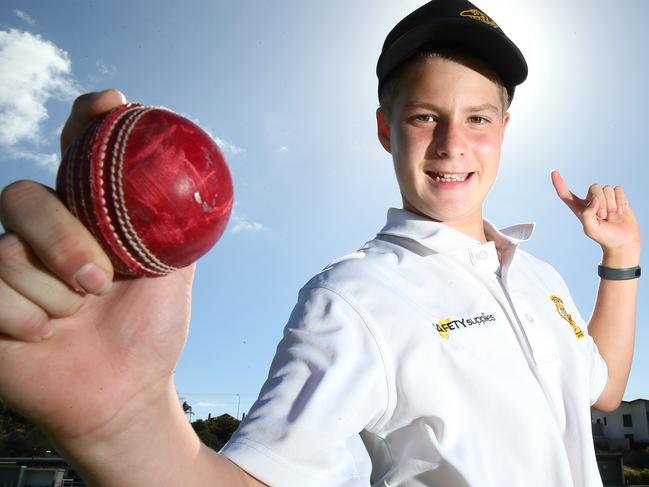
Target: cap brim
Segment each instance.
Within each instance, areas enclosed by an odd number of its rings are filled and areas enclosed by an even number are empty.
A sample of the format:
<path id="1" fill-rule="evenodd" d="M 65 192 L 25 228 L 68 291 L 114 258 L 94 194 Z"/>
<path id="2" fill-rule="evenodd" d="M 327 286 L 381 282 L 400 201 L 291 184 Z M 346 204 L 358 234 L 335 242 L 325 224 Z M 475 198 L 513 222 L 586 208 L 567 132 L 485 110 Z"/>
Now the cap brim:
<path id="1" fill-rule="evenodd" d="M 434 49 L 451 48 L 466 51 L 475 55 L 484 61 L 497 72 L 505 86 L 512 89 L 526 79 L 528 72 L 527 64 L 522 54 L 515 44 L 500 32 L 489 26 L 474 23 L 468 24 L 465 20 L 451 21 L 447 20 L 442 23 L 438 22 L 431 22 L 411 30 L 398 39 L 385 51 L 381 55 L 377 64 L 377 75 L 381 83 L 395 69 L 405 61 L 419 52 L 426 49 Z"/>

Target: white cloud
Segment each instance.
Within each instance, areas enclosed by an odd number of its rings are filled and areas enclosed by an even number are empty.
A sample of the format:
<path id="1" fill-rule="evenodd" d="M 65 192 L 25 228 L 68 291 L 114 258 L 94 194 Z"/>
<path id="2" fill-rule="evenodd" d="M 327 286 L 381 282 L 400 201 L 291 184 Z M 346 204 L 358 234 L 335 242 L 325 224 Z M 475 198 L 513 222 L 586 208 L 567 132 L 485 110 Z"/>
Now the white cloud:
<path id="1" fill-rule="evenodd" d="M 115 75 L 117 70 L 116 66 L 112 65 L 106 65 L 102 59 L 100 59 L 96 61 L 96 65 L 99 71 L 102 76 L 107 76 L 111 77 Z"/>
<path id="2" fill-rule="evenodd" d="M 25 12 L 21 10 L 15 9 L 14 11 L 15 15 L 31 26 L 34 26 L 36 23 L 36 21 L 26 13 Z"/>
<path id="3" fill-rule="evenodd" d="M 235 156 L 237 155 L 244 154 L 246 150 L 231 143 L 208 132 L 220 149 L 227 154 Z"/>
<path id="4" fill-rule="evenodd" d="M 40 167 L 42 167 L 52 172 L 56 172 L 60 163 L 59 156 L 55 153 L 48 154 L 44 153 L 16 150 L 11 150 L 10 155 L 17 159 L 23 159 L 33 161 Z"/>
<path id="5" fill-rule="evenodd" d="M 289 150 L 287 146 L 281 146 L 277 151 L 278 153 L 283 154 L 287 153 Z"/>
<path id="6" fill-rule="evenodd" d="M 80 91 L 71 73 L 71 63 L 67 53 L 52 43 L 28 32 L 12 29 L 8 31 L 0 31 L 0 106 L 0 146 L 11 149 L 22 143 L 42 143 L 44 138 L 41 132 L 43 123 L 48 117 L 46 103 L 51 99 L 70 100 Z"/>
<path id="7" fill-rule="evenodd" d="M 262 224 L 256 222 L 252 222 L 241 216 L 235 213 L 233 213 L 231 217 L 231 233 L 248 232 L 256 232 L 260 231 L 264 228 Z"/>
<path id="8" fill-rule="evenodd" d="M 223 403 L 209 402 L 202 401 L 195 404 L 195 407 L 222 407 L 226 407 L 228 404 Z"/>

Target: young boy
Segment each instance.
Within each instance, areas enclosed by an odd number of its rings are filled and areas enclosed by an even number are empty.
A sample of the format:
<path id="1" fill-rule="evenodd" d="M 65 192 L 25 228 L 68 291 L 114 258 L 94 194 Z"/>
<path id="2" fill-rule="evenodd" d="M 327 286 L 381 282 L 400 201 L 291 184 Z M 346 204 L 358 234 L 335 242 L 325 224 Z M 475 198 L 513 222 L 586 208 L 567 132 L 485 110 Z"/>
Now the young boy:
<path id="1" fill-rule="evenodd" d="M 529 224 L 498 230 L 482 216 L 482 205 L 495 179 L 514 88 L 526 78 L 524 57 L 489 16 L 463 0 L 433 0 L 404 19 L 389 33 L 377 66 L 381 107 L 377 111 L 378 139 L 392 156 L 404 209 L 389 209 L 385 227 L 359 250 L 335 261 L 306 284 L 291 315 L 260 396 L 235 435 L 218 456 L 201 445 L 179 408 L 171 376 L 185 337 L 192 268 L 161 279 L 110 282 L 112 267 L 94 241 L 47 190 L 23 181 L 4 190 L 0 207 L 3 224 L 12 232 L 0 238 L 0 331 L 15 338 L 0 343 L 0 396 L 45 427 L 67 458 L 95 486 L 188 486 L 221 485 L 324 486 L 592 486 L 601 485 L 592 445 L 589 406 L 612 411 L 619 404 L 626 384 L 632 355 L 640 240 L 639 227 L 620 187 L 592 185 L 584 201 L 569 192 L 558 173 L 552 174 L 556 191 L 582 222 L 586 234 L 602 246 L 601 282 L 594 312 L 588 326 L 580 316 L 562 279 L 554 269 L 518 248 L 532 234 Z M 94 116 L 125 100 L 116 91 L 79 98 L 62 136 L 62 147 Z M 80 287 L 101 297 L 74 293 Z"/>
<path id="2" fill-rule="evenodd" d="M 528 70 L 521 53 L 488 16 L 466 1 L 439 0 L 428 3 L 399 23 L 387 37 L 378 65 L 380 107 L 377 111 L 378 136 L 383 147 L 392 154 L 404 209 L 389 209 L 386 226 L 358 251 L 336 261 L 302 288 L 261 395 L 244 422 L 221 453 L 271 485 L 365 485 L 370 475 L 372 485 L 586 486 L 601 485 L 593 448 L 589 405 L 613 410 L 625 386 L 615 382 L 618 373 L 603 360 L 560 275 L 550 266 L 518 248 L 533 232 L 530 224 L 498 230 L 482 216 L 483 203 L 496 178 L 514 87 L 525 79 Z M 609 218 L 596 219 L 597 206 L 584 207 L 567 196 L 593 238 L 606 247 L 617 230 L 630 238 L 638 230 L 630 213 L 614 213 L 623 198 L 619 188 L 616 200 L 606 199 Z M 592 323 L 603 338 L 602 327 L 616 326 L 607 302 L 620 303 L 612 297 L 636 286 L 617 282 L 602 288 Z M 618 342 L 627 368 L 630 361 L 633 300 L 626 297 L 625 337 Z M 637 249 L 620 265 L 627 267 L 637 264 Z M 558 173 L 553 177 L 560 195 L 567 193 Z M 598 188 L 592 188 L 589 200 L 598 201 Z"/>

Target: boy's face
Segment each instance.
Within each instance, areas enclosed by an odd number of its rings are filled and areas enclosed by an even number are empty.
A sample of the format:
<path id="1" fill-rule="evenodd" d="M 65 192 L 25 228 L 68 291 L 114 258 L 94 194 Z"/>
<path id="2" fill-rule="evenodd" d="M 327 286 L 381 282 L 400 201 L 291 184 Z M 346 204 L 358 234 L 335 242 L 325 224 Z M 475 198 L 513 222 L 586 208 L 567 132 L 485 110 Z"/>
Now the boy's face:
<path id="1" fill-rule="evenodd" d="M 430 58 L 411 66 L 403 78 L 393 101 L 390 119 L 379 109 L 377 115 L 379 139 L 386 150 L 392 154 L 397 178 L 405 209 L 442 222 L 447 222 L 459 226 L 477 224 L 482 225 L 482 205 L 496 178 L 499 166 L 501 146 L 509 115 L 504 113 L 498 85 L 479 72 L 456 62 L 440 58 Z"/>

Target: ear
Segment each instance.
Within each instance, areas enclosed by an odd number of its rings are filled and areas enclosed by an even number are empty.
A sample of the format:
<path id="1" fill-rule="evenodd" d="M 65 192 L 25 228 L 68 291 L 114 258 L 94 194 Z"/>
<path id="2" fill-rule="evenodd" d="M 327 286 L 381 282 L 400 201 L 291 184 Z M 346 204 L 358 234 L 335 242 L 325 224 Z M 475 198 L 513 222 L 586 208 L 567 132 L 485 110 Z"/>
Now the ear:
<path id="1" fill-rule="evenodd" d="M 390 127 L 388 123 L 385 115 L 380 106 L 376 111 L 377 128 L 377 132 L 378 138 L 381 144 L 388 153 L 391 153 L 390 132 Z"/>
<path id="2" fill-rule="evenodd" d="M 510 120 L 510 116 L 509 112 L 506 112 L 503 118 L 502 123 L 501 141 L 501 145 L 503 142 L 506 129 Z"/>

